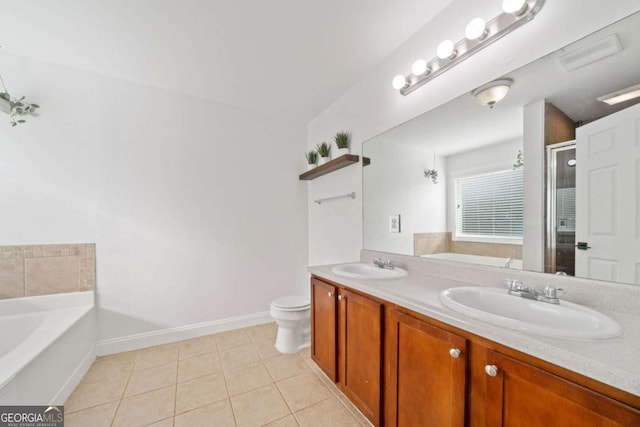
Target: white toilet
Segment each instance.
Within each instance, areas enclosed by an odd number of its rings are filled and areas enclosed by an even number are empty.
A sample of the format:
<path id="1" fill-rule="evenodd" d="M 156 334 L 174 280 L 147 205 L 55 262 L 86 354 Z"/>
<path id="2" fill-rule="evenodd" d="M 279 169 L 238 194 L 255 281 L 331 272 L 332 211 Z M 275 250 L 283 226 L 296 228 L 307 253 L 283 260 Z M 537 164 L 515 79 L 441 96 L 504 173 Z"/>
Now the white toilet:
<path id="1" fill-rule="evenodd" d="M 278 351 L 282 353 L 294 353 L 301 349 L 310 346 L 310 302 L 308 298 L 299 296 L 285 296 L 276 299 L 271 303 L 270 314 L 276 321 L 278 325 L 277 336 L 275 346 Z"/>

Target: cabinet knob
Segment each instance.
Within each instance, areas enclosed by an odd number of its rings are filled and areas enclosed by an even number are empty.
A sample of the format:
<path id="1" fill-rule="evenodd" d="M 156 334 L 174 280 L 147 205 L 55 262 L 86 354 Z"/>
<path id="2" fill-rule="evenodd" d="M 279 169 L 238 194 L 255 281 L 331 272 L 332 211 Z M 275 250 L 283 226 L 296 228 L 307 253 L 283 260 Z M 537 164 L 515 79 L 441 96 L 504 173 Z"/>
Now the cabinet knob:
<path id="1" fill-rule="evenodd" d="M 346 300 L 346 296 L 340 295 L 338 295 L 338 300 L 343 301 L 341 300 Z"/>
<path id="2" fill-rule="evenodd" d="M 461 353 L 461 352 L 459 349 L 455 348 L 451 348 L 449 351 L 450 356 L 454 359 L 458 359 Z"/>
<path id="3" fill-rule="evenodd" d="M 498 367 L 494 365 L 487 365 L 486 364 L 485 369 L 486 374 L 492 377 L 493 377 L 497 376 L 498 372 Z"/>
<path id="4" fill-rule="evenodd" d="M 333 297 L 334 296 L 334 292 L 328 292 L 328 297 Z"/>

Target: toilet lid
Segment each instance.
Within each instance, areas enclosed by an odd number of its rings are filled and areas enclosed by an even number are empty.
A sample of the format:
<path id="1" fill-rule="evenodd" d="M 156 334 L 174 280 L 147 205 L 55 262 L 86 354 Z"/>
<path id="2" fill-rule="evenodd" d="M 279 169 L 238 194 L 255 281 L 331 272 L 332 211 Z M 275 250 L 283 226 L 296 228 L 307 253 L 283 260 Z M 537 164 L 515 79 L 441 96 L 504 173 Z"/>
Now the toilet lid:
<path id="1" fill-rule="evenodd" d="M 285 309 L 290 309 L 305 308 L 310 306 L 310 302 L 308 298 L 300 296 L 285 296 L 276 299 L 272 303 L 273 306 L 278 308 Z"/>

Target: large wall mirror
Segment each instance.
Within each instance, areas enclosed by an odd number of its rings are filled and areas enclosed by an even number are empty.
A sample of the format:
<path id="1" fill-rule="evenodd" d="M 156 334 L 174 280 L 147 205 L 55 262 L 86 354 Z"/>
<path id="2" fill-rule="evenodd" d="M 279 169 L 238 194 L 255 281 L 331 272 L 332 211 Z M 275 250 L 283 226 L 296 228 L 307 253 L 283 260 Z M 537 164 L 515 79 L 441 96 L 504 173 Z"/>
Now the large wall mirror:
<path id="1" fill-rule="evenodd" d="M 499 78 L 510 81 L 510 89 L 505 98 L 490 107 L 468 93 L 363 143 L 363 155 L 371 160 L 363 169 L 363 232 L 365 249 L 569 275 L 640 285 L 640 96 L 611 105 L 597 98 L 635 86 L 640 92 L 640 16 L 639 12 Z M 525 217 L 525 201 L 533 189 L 523 175 L 527 168 L 538 169 L 545 196 L 536 218 Z M 525 140 L 525 126 L 533 120 L 542 121 L 544 140 Z M 527 247 L 540 248 L 540 263 L 534 267 L 527 263 Z M 527 105 L 544 105 L 544 117 L 527 117 Z M 531 221 L 538 222 L 540 232 L 532 238 L 524 230 Z M 532 144 L 539 144 L 541 155 L 528 157 Z"/>

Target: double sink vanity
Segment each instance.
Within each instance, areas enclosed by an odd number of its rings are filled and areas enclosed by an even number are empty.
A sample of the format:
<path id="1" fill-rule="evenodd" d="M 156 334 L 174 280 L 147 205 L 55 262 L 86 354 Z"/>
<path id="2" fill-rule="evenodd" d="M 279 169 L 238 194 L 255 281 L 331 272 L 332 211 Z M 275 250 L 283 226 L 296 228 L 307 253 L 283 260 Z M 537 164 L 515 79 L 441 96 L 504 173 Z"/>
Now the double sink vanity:
<path id="1" fill-rule="evenodd" d="M 374 425 L 405 426 L 540 426 L 561 425 L 600 426 L 640 426 L 640 318 L 636 307 L 640 293 L 630 286 L 611 284 L 594 288 L 586 280 L 556 278 L 533 273 L 482 266 L 467 266 L 451 262 L 396 255 L 385 264 L 375 258 L 379 253 L 363 251 L 362 262 L 310 268 L 312 304 L 312 358 Z"/>

